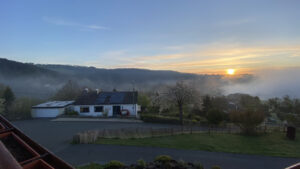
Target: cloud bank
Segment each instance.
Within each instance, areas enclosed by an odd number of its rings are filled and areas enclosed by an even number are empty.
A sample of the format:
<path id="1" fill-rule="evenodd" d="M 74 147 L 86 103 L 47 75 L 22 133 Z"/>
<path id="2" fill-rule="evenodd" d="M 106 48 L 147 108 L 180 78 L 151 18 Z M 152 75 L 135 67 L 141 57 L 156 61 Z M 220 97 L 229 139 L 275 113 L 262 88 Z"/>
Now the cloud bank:
<path id="1" fill-rule="evenodd" d="M 272 69 L 257 72 L 256 74 L 256 78 L 252 81 L 248 83 L 244 84 L 230 84 L 224 87 L 225 94 L 238 93 L 245 93 L 258 96 L 265 99 L 273 97 L 281 97 L 287 95 L 291 96 L 292 97 L 300 97 L 300 67 L 295 67 L 297 68 L 278 69 L 270 70 Z"/>

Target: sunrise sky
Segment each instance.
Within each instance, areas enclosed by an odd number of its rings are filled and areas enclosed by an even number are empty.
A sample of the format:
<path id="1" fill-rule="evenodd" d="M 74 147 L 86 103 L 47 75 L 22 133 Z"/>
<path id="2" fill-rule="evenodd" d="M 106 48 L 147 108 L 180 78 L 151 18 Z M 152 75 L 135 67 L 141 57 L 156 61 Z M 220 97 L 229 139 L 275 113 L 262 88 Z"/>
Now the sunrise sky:
<path id="1" fill-rule="evenodd" d="M 34 1 L 28 0 L 10 0 L 0 2 L 0 57 L 25 62 L 93 66 L 101 68 L 139 68 L 169 70 L 194 73 L 219 74 L 226 73 L 226 69 L 236 69 L 236 73 L 251 73 L 265 69 L 282 69 L 300 66 L 300 0 L 248 0 L 205 1 L 195 0 L 101 0 L 72 0 L 68 1 L 58 0 L 38 0 Z"/>

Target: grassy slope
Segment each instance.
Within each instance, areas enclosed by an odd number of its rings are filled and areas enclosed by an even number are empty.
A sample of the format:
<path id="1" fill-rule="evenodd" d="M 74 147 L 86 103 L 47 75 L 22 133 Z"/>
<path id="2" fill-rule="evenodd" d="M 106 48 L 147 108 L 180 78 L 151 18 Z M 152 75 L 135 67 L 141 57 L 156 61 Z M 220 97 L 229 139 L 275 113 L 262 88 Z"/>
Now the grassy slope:
<path id="1" fill-rule="evenodd" d="M 102 139 L 97 141 L 97 144 L 112 144 L 125 145 L 144 146 L 161 147 L 182 149 L 201 150 L 221 152 L 239 153 L 246 154 L 253 154 L 273 156 L 290 157 L 300 157 L 300 137 L 298 136 L 295 141 L 291 141 L 286 139 L 284 133 L 271 133 L 266 135 L 258 136 L 246 136 L 234 134 L 206 134 L 190 134 L 173 136 L 159 137 L 154 138 L 132 139 Z"/>

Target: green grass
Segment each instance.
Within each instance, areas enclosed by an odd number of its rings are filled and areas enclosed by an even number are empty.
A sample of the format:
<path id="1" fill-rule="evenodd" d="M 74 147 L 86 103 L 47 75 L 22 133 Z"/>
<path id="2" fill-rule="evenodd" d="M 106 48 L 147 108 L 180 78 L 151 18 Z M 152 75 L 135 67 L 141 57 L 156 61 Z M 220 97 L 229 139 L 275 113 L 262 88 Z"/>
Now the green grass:
<path id="1" fill-rule="evenodd" d="M 225 152 L 247 154 L 265 155 L 269 156 L 290 157 L 300 157 L 300 137 L 298 136 L 294 142 L 285 138 L 285 134 L 277 132 L 258 136 L 247 136 L 236 134 L 216 134 L 216 133 L 209 135 L 208 133 L 198 134 L 188 134 L 172 136 L 158 137 L 152 138 L 130 139 L 101 139 L 96 142 L 96 144 L 111 144 L 122 145 L 143 146 L 160 147 L 182 149 L 197 150 L 201 150 L 217 152 Z"/>

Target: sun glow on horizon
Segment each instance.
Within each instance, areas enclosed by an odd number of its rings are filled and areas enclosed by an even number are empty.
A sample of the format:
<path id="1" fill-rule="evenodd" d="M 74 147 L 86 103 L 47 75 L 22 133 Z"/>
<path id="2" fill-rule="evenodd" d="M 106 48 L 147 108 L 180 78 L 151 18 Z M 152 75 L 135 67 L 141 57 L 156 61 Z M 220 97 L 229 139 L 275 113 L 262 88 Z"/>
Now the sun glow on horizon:
<path id="1" fill-rule="evenodd" d="M 227 69 L 226 71 L 228 75 L 234 75 L 235 73 L 235 69 Z"/>

